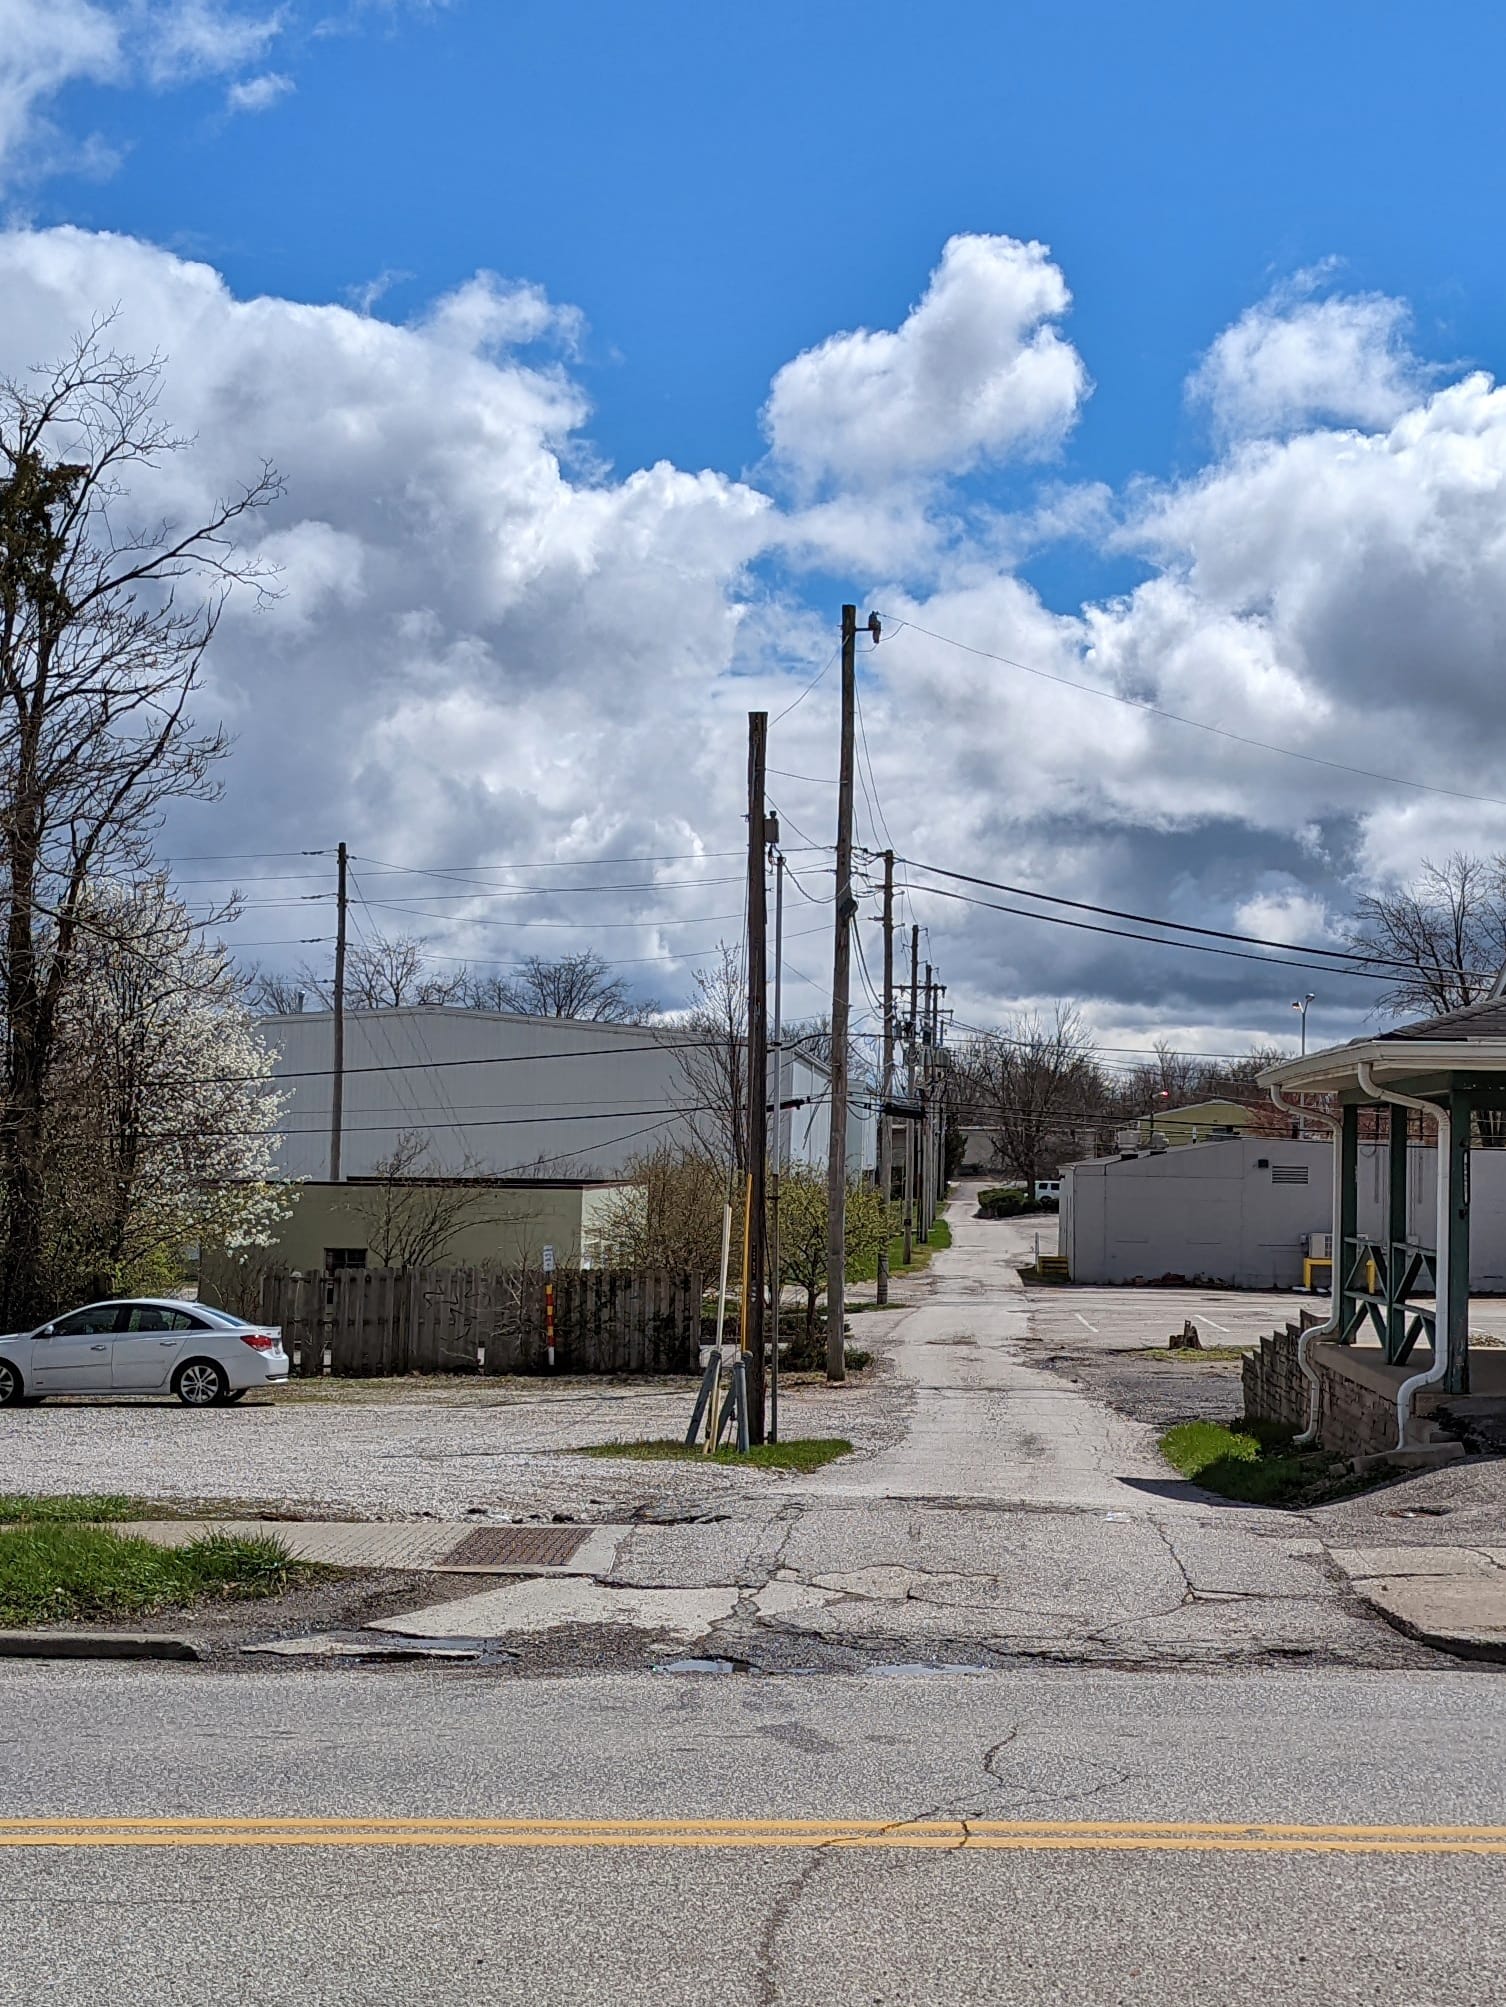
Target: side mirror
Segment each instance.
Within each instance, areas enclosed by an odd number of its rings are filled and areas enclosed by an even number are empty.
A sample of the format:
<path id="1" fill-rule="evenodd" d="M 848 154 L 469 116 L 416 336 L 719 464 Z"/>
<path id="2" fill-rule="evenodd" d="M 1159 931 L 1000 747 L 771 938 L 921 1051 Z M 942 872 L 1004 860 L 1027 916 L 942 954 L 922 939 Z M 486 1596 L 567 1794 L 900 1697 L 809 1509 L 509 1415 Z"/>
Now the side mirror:
<path id="1" fill-rule="evenodd" d="M 35 1339 L 48 1339 L 54 1336 L 54 1327 L 50 1322 L 37 1330 L 33 1335 Z"/>

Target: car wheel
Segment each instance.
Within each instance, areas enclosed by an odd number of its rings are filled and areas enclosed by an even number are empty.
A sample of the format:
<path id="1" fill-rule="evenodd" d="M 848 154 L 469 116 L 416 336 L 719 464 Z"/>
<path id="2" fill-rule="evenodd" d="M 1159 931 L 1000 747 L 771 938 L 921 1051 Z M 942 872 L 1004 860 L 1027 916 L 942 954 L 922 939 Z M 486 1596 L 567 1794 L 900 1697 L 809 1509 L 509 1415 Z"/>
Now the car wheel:
<path id="1" fill-rule="evenodd" d="M 8 1361 L 0 1360 L 0 1407 L 18 1404 L 24 1399 L 24 1389 L 19 1369 Z"/>
<path id="2" fill-rule="evenodd" d="M 249 1390 L 245 1388 L 241 1388 L 227 1391 L 221 1398 L 224 1404 L 234 1404 L 244 1399 L 246 1394 Z"/>
<path id="3" fill-rule="evenodd" d="M 173 1380 L 173 1390 L 182 1404 L 193 1406 L 206 1406 L 220 1402 L 228 1388 L 228 1381 L 221 1367 L 212 1361 L 200 1359 L 189 1361 L 178 1369 Z"/>

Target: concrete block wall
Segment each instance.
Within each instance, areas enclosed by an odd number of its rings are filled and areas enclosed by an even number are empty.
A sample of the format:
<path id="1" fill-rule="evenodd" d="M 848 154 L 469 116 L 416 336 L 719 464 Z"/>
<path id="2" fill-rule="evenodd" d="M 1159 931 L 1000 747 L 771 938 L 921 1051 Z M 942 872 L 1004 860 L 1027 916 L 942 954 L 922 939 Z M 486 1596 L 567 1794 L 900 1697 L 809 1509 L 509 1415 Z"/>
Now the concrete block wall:
<path id="1" fill-rule="evenodd" d="M 1355 1352 L 1326 1340 L 1316 1342 L 1310 1356 L 1319 1378 L 1319 1442 L 1322 1447 L 1346 1458 L 1379 1455 L 1395 1450 L 1397 1433 L 1396 1384 L 1378 1365 L 1379 1353 L 1368 1351 Z M 1324 1320 L 1312 1312 L 1302 1312 L 1300 1323 L 1288 1323 L 1283 1330 L 1261 1340 L 1258 1350 L 1243 1361 L 1242 1378 L 1246 1417 L 1305 1428 L 1307 1420 L 1307 1383 L 1297 1363 L 1297 1343 L 1304 1330 Z M 1447 1398 L 1436 1390 L 1423 1390 L 1417 1396 L 1409 1435 L 1419 1447 L 1444 1440 L 1451 1432 L 1433 1419 Z"/>
<path id="2" fill-rule="evenodd" d="M 1258 1348 L 1241 1363 L 1245 1414 L 1248 1419 L 1269 1421 L 1301 1429 L 1307 1425 L 1307 1383 L 1297 1363 L 1297 1342 L 1303 1330 L 1322 1319 L 1304 1310 L 1300 1323 L 1288 1323 L 1283 1330 L 1261 1340 Z"/>

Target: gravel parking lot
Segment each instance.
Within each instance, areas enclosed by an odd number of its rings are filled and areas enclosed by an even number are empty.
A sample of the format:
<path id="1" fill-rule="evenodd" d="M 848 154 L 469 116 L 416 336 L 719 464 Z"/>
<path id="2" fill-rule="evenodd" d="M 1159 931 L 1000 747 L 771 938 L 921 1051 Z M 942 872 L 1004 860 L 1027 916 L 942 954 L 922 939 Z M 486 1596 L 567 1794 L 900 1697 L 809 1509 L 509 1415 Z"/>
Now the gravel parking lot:
<path id="1" fill-rule="evenodd" d="M 10 1491 L 116 1493 L 172 1501 L 227 1499 L 304 1514 L 383 1518 L 479 1514 L 511 1518 L 563 1514 L 604 1521 L 647 1508 L 714 1509 L 719 1501 L 769 1493 L 788 1480 L 777 1473 L 703 1465 L 584 1459 L 563 1453 L 596 1442 L 682 1435 L 691 1414 L 696 1382 L 684 1378 L 616 1381 L 315 1381 L 229 1409 L 188 1410 L 171 1401 L 62 1400 L 0 1411 L 0 1487 Z M 873 1454 L 900 1434 L 911 1392 L 879 1363 L 841 1388 L 816 1380 L 787 1381 L 780 1404 L 783 1435 L 846 1436 L 859 1454 Z M 875 1313 L 863 1319 L 863 1344 L 872 1346 L 893 1317 Z"/>

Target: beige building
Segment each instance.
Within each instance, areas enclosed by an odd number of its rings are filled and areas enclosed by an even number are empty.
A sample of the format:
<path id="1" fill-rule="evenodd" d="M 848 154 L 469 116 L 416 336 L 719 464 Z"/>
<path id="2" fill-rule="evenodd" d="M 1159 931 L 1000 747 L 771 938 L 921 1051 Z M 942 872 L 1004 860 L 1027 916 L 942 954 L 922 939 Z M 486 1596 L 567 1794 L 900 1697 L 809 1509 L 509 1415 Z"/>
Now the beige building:
<path id="1" fill-rule="evenodd" d="M 273 1243 L 242 1261 L 205 1249 L 199 1285 L 205 1301 L 235 1305 L 254 1275 L 270 1268 L 308 1274 L 381 1267 L 539 1267 L 549 1247 L 559 1268 L 593 1264 L 607 1207 L 624 1189 L 612 1181 L 579 1180 L 544 1183 L 527 1180 L 450 1178 L 397 1180 L 355 1177 L 337 1184 L 309 1179 L 290 1191 L 292 1210 Z"/>
<path id="2" fill-rule="evenodd" d="M 1256 1122 L 1256 1112 L 1250 1105 L 1227 1098 L 1213 1098 L 1201 1102 L 1155 1111 L 1139 1118 L 1137 1124 L 1141 1146 L 1148 1146 L 1153 1133 L 1164 1137 L 1168 1145 L 1177 1146 L 1205 1141 L 1221 1132 L 1244 1132 Z M 1269 1112 L 1261 1109 L 1262 1121 Z"/>

